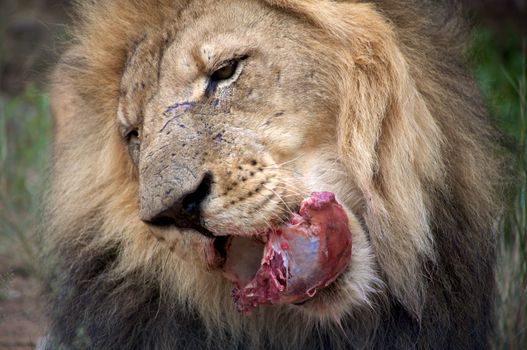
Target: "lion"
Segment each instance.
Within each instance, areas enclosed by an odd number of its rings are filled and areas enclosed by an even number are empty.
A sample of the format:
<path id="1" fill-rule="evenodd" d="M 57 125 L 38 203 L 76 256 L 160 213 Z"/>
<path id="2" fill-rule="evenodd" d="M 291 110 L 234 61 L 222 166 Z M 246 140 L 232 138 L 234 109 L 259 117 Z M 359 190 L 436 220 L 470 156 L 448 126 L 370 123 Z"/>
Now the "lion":
<path id="1" fill-rule="evenodd" d="M 53 173 L 45 220 L 47 251 L 53 261 L 53 301 L 47 348 L 134 349 L 270 348 L 283 349 L 395 348 L 488 349 L 493 330 L 493 316 L 496 222 L 500 210 L 499 175 L 494 133 L 464 56 L 465 28 L 452 7 L 432 1 L 230 0 L 110 0 L 79 3 L 72 41 L 53 73 L 51 95 L 55 126 Z M 345 211 L 353 241 L 352 252 L 343 272 L 331 283 L 304 302 L 261 305 L 248 316 L 237 311 L 231 298 L 232 284 L 221 271 L 226 257 L 233 253 L 225 243 L 232 235 L 246 239 L 286 220 L 312 192 L 331 191 Z"/>

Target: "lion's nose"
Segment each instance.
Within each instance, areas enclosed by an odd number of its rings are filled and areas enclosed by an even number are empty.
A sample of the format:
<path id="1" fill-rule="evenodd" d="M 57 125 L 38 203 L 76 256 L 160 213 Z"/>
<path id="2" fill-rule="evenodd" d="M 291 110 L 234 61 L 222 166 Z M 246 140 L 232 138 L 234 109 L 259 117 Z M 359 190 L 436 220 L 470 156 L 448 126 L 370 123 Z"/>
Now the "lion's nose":
<path id="1" fill-rule="evenodd" d="M 213 175 L 208 171 L 203 177 L 197 188 L 190 192 L 184 194 L 180 197 L 175 199 L 173 203 L 167 208 L 160 211 L 144 221 L 156 226 L 175 226 L 181 228 L 189 228 L 194 229 L 205 235 L 209 236 L 213 235 L 210 231 L 206 230 L 202 225 L 201 209 L 203 201 L 211 194 L 211 187 L 213 180 Z"/>

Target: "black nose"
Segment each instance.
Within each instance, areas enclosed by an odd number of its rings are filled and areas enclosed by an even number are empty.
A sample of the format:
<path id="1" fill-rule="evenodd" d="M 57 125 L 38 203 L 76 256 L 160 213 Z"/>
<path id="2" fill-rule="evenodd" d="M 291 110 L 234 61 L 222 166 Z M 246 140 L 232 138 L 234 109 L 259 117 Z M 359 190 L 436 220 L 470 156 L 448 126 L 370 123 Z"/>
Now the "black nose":
<path id="1" fill-rule="evenodd" d="M 181 228 L 190 228 L 208 236 L 212 236 L 212 233 L 202 226 L 201 207 L 204 200 L 210 195 L 213 178 L 212 173 L 206 173 L 198 187 L 193 192 L 188 193 L 177 199 L 174 202 L 169 208 L 165 209 L 152 217 L 148 222 L 153 225 L 160 226 L 175 226 Z"/>

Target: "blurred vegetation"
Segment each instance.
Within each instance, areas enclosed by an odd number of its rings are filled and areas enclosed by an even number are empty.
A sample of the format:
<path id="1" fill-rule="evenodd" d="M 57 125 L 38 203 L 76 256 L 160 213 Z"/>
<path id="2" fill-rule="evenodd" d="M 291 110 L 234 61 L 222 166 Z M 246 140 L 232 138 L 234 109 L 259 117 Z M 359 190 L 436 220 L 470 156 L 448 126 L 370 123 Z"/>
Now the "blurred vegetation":
<path id="1" fill-rule="evenodd" d="M 35 235 L 40 216 L 41 202 L 50 154 L 51 122 L 48 99 L 46 95 L 34 87 L 28 86 L 22 95 L 11 97 L 0 96 L 0 170 L 0 235 L 0 253 L 5 253 L 5 250 L 13 247 L 12 243 L 21 248 L 22 255 L 17 254 L 17 258 L 22 258 L 31 272 L 37 272 L 39 267 L 35 242 Z"/>
<path id="2" fill-rule="evenodd" d="M 513 32 L 509 32 L 496 37 L 488 28 L 479 28 L 476 32 L 474 44 L 475 72 L 483 94 L 487 101 L 490 114 L 504 135 L 504 143 L 512 155 L 512 163 L 509 176 L 510 183 L 504 215 L 499 231 L 502 235 L 500 242 L 500 264 L 497 278 L 501 296 L 498 301 L 499 333 L 497 340 L 497 348 L 518 349 L 527 349 L 527 80 L 526 41 Z"/>
<path id="3" fill-rule="evenodd" d="M 17 41 L 23 41 L 27 47 L 31 47 L 34 38 L 23 33 L 45 30 L 31 4 L 38 3 L 41 8 L 47 8 L 46 4 L 64 3 L 68 0 L 57 1 L 0 0 L 0 124 L 0 256 L 14 256 L 22 260 L 26 270 L 38 278 L 40 265 L 35 233 L 40 219 L 41 199 L 44 191 L 50 153 L 51 126 L 48 97 L 42 89 L 26 82 L 38 80 L 31 78 L 32 69 L 41 71 L 24 58 L 23 69 L 12 69 L 26 54 L 17 57 L 13 48 Z M 513 163 L 510 168 L 510 182 L 507 200 L 499 230 L 502 235 L 499 242 L 500 248 L 498 281 L 500 288 L 500 297 L 498 301 L 498 334 L 495 344 L 497 348 L 518 349 L 527 349 L 527 73 L 526 53 L 525 28 L 518 24 L 512 29 L 498 27 L 490 22 L 483 22 L 474 29 L 473 44 L 470 53 L 474 67 L 474 71 L 488 105 L 490 115 L 504 135 L 504 143 L 512 155 Z M 53 60 L 42 47 L 42 40 L 47 41 L 46 36 L 38 34 L 38 44 L 33 45 L 47 58 L 29 57 L 37 61 Z M 6 20 L 2 13 L 8 16 L 12 13 L 18 15 L 9 18 L 14 21 L 15 35 L 5 36 L 9 31 Z M 31 11 L 31 20 L 19 19 L 18 13 Z M 2 285 L 8 279 L 0 277 L 0 300 L 4 292 Z M 519 4 L 524 0 L 514 0 Z M 527 20 L 516 22 L 525 24 Z"/>

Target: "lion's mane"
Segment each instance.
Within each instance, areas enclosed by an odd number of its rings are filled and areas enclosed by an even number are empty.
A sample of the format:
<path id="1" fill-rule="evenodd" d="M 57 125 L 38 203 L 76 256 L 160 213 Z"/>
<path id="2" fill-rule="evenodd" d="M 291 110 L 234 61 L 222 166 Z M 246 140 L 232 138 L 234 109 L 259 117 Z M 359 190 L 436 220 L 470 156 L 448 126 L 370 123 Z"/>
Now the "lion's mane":
<path id="1" fill-rule="evenodd" d="M 495 249 L 494 223 L 499 210 L 495 190 L 498 166 L 493 147 L 494 136 L 477 89 L 467 69 L 463 55 L 466 28 L 459 23 L 457 11 L 433 1 L 328 1 L 266 0 L 267 4 L 296 16 L 325 31 L 340 59 L 334 65 L 334 85 L 339 101 L 338 153 L 367 202 L 362 219 L 374 250 L 384 291 L 371 297 L 369 307 L 358 308 L 339 321 L 323 321 L 293 311 L 280 313 L 265 311 L 257 318 L 242 318 L 234 311 L 220 279 L 181 259 L 137 224 L 137 172 L 130 164 L 115 125 L 120 83 L 129 52 L 145 33 L 163 31 L 189 1 L 175 0 L 113 0 L 80 2 L 72 43 L 53 74 L 52 93 L 55 121 L 54 171 L 45 224 L 49 253 L 55 260 L 54 299 L 49 349 L 61 344 L 74 348 L 115 349 L 135 348 L 150 349 L 200 348 L 209 345 L 220 348 L 271 347 L 333 348 L 341 347 L 402 348 L 488 348 L 493 316 Z M 356 2 L 354 11 L 348 13 L 347 5 Z M 156 46 L 167 44 L 161 36 Z"/>

